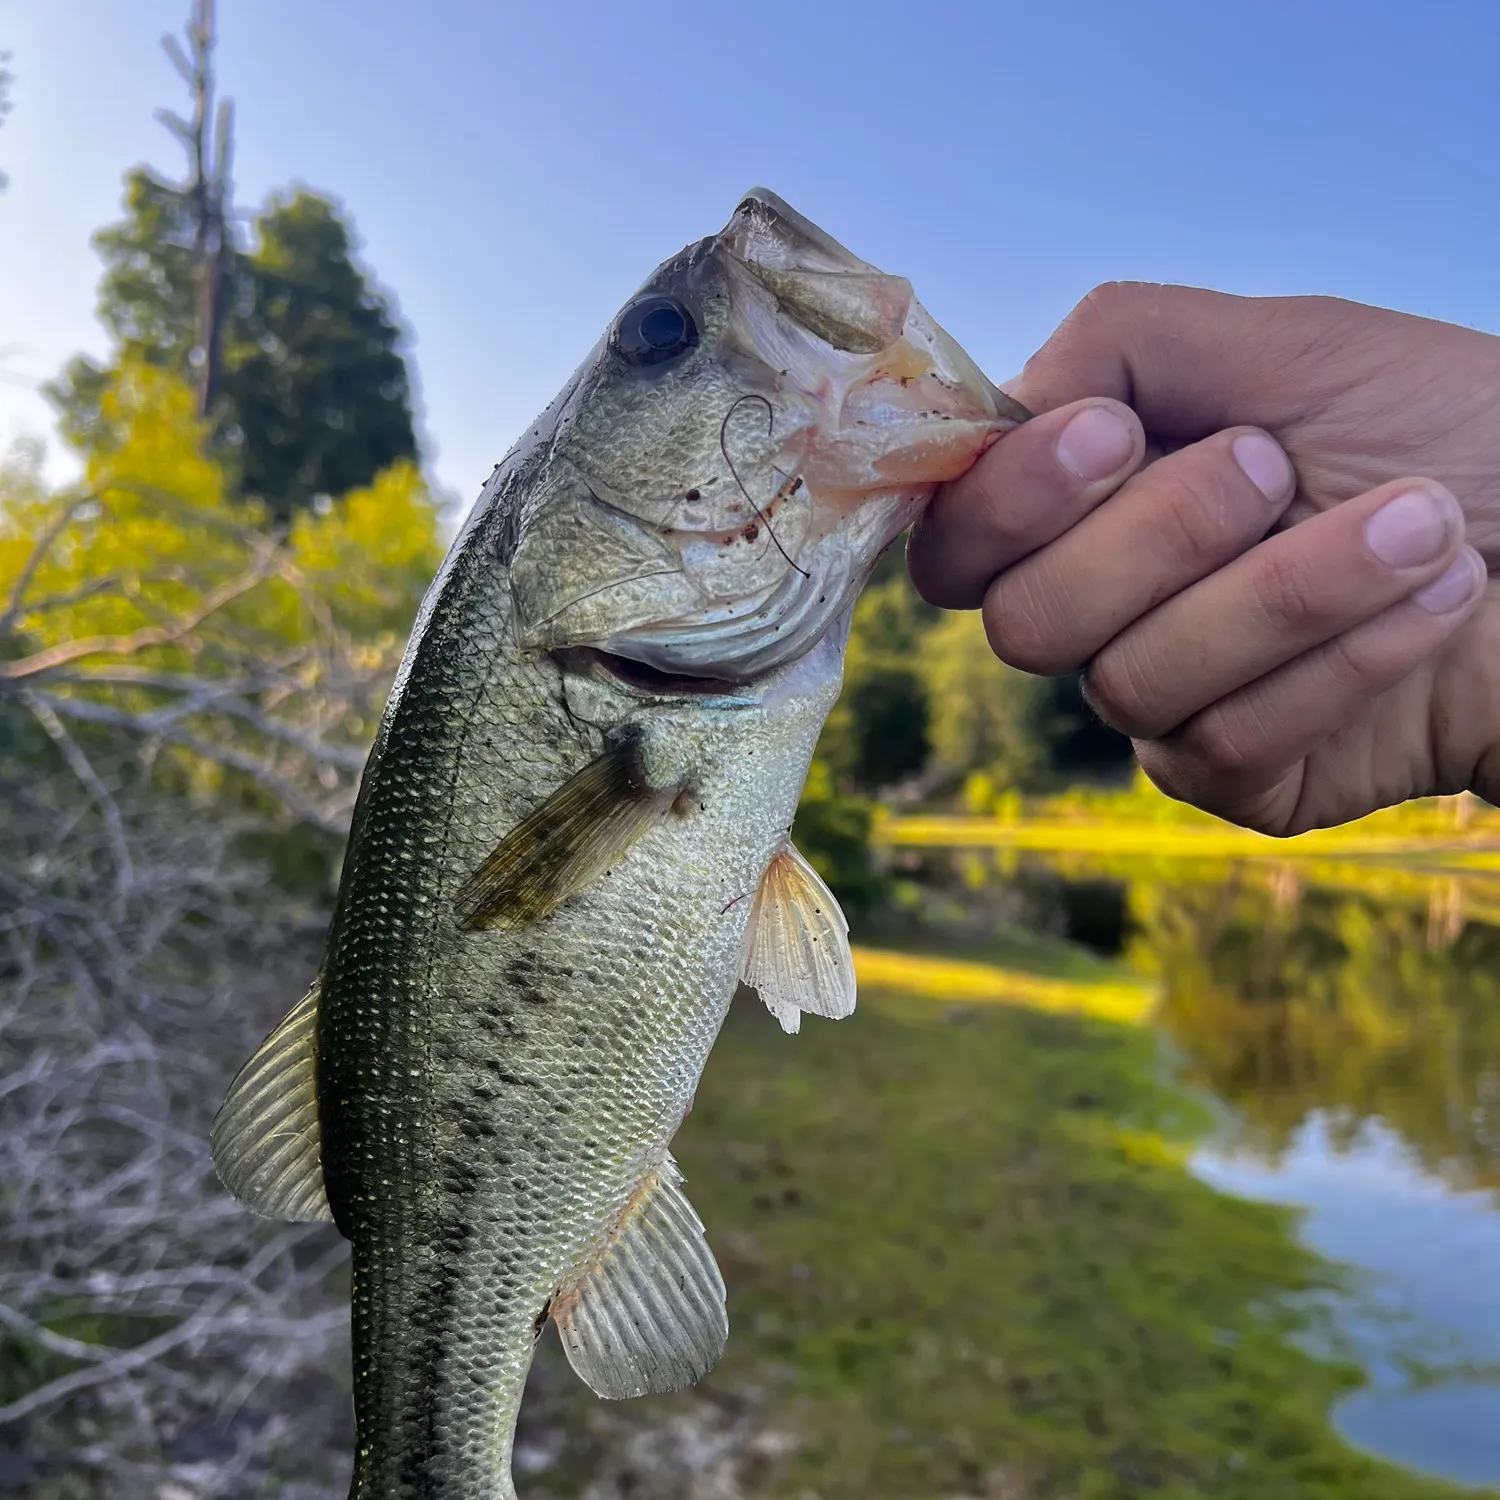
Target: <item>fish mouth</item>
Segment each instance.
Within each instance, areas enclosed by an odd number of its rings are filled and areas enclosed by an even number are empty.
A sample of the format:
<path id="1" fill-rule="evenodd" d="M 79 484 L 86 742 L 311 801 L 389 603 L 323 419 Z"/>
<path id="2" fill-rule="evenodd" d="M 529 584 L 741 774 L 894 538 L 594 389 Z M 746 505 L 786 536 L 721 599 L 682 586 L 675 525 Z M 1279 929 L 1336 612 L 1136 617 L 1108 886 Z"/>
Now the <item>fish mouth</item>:
<path id="1" fill-rule="evenodd" d="M 747 193 L 717 240 L 732 281 L 738 285 L 731 339 L 748 357 L 774 372 L 775 394 L 799 440 L 781 463 L 832 504 L 834 524 L 852 502 L 899 488 L 926 488 L 959 476 L 1004 432 L 1031 414 L 995 386 L 917 299 L 907 278 L 885 274 L 854 254 L 765 188 Z"/>
<path id="2" fill-rule="evenodd" d="M 766 263 L 790 264 L 805 270 L 842 270 L 880 273 L 773 191 L 760 185 L 745 191 L 724 233 L 725 239 L 736 238 L 735 252 Z"/>
<path id="3" fill-rule="evenodd" d="M 726 678 L 666 670 L 638 658 L 622 655 L 597 647 L 579 649 L 577 656 L 624 685 L 655 695 L 667 696 L 718 697 L 736 697 L 740 695 L 739 685 Z"/>

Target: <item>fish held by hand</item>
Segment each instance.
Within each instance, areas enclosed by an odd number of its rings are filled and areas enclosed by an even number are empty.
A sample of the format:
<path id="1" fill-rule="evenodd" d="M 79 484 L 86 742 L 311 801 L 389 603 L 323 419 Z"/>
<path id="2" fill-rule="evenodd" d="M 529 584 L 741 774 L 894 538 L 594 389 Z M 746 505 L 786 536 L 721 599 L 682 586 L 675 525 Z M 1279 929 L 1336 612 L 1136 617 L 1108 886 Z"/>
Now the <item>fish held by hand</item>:
<path id="1" fill-rule="evenodd" d="M 365 772 L 319 980 L 237 1077 L 214 1124 L 214 1160 L 229 1189 L 258 1213 L 290 1219 L 331 1218 L 351 1243 L 356 1458 L 351 1500 L 435 1500 L 514 1495 L 509 1455 L 534 1342 L 552 1318 L 576 1372 L 606 1398 L 680 1389 L 712 1369 L 728 1337 L 723 1282 L 669 1151 L 737 985 L 750 984 L 789 1031 L 806 1015 L 847 1016 L 855 999 L 846 925 L 832 895 L 788 839 L 812 751 L 839 687 L 852 606 L 877 559 L 930 495 L 1027 414 L 992 385 L 914 298 L 909 283 L 864 263 L 768 191 L 752 191 L 723 230 L 666 261 L 630 300 L 558 397 L 493 474 L 423 603 Z"/>

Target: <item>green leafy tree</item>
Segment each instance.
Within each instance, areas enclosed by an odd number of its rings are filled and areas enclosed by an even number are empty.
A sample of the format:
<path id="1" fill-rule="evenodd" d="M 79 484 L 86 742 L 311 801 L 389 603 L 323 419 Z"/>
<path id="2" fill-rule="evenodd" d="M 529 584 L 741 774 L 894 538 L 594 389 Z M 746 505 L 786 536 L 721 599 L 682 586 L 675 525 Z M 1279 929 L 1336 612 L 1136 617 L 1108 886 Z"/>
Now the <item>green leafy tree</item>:
<path id="1" fill-rule="evenodd" d="M 978 612 L 951 613 L 925 635 L 921 643 L 922 678 L 927 696 L 928 728 L 934 766 L 954 777 L 980 775 L 999 788 L 1029 789 L 1047 765 L 1052 715 L 1052 696 L 1048 680 L 1017 671 L 998 661 L 990 647 Z"/>
<path id="2" fill-rule="evenodd" d="M 222 369 L 211 416 L 214 448 L 239 493 L 264 505 L 274 521 L 284 524 L 320 496 L 337 496 L 370 482 L 392 463 L 417 458 L 409 377 L 388 303 L 355 260 L 349 229 L 328 199 L 301 191 L 271 201 L 256 222 L 256 245 L 226 255 Z M 85 452 L 108 448 L 121 438 L 105 418 L 100 399 L 121 359 L 134 359 L 191 381 L 198 342 L 198 283 L 192 201 L 186 191 L 138 168 L 127 177 L 124 220 L 101 231 L 94 242 L 105 263 L 98 314 L 116 344 L 115 360 L 104 366 L 80 355 L 50 389 L 67 437 Z"/>
<path id="3" fill-rule="evenodd" d="M 98 298 L 98 315 L 115 344 L 115 357 L 109 364 L 99 364 L 85 356 L 76 356 L 47 390 L 59 412 L 63 436 L 84 454 L 106 451 L 120 442 L 122 433 L 110 424 L 103 407 L 105 393 L 119 367 L 134 361 L 189 379 L 197 336 L 197 280 L 191 198 L 186 191 L 163 181 L 143 167 L 126 174 L 124 220 L 99 230 L 93 242 L 105 265 Z"/>
<path id="4" fill-rule="evenodd" d="M 885 788 L 922 771 L 929 753 L 927 692 L 922 681 L 919 648 L 924 633 L 940 613 L 919 599 L 903 571 L 887 570 L 868 587 L 856 606 L 846 660 L 843 690 L 825 729 L 818 753 L 844 787 L 870 791 Z"/>
<path id="5" fill-rule="evenodd" d="M 874 806 L 868 799 L 840 792 L 825 761 L 813 760 L 792 831 L 798 847 L 829 884 L 850 916 L 861 918 L 890 894 L 890 879 L 876 864 L 871 845 Z"/>

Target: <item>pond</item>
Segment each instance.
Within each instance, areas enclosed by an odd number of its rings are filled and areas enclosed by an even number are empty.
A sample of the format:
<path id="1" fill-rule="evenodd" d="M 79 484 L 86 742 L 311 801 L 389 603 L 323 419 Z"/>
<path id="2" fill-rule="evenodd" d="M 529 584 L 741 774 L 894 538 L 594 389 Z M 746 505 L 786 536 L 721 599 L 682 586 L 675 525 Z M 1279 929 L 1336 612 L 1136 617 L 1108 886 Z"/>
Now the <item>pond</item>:
<path id="1" fill-rule="evenodd" d="M 1168 890 L 1147 880 L 1131 888 L 1131 911 L 1142 914 L 1135 944 L 1151 947 L 1166 990 L 1158 1022 L 1181 1051 L 1183 1074 L 1226 1105 L 1225 1125 L 1192 1163 L 1201 1178 L 1231 1193 L 1302 1208 L 1304 1243 L 1361 1273 L 1339 1308 L 1339 1320 L 1370 1383 L 1335 1406 L 1333 1424 L 1354 1443 L 1419 1471 L 1477 1485 L 1500 1485 L 1500 1141 L 1500 928 L 1463 919 L 1467 904 L 1486 910 L 1491 882 L 1478 877 L 1433 878 L 1426 893 L 1350 889 L 1349 881 L 1320 883 L 1316 864 L 1297 875 L 1235 872 L 1214 883 Z"/>
<path id="2" fill-rule="evenodd" d="M 789 1038 L 746 996 L 737 1001 L 677 1150 L 731 1288 L 732 1338 L 726 1361 L 700 1390 L 670 1401 L 574 1411 L 566 1454 L 541 1431 L 550 1402 L 572 1402 L 546 1349 L 521 1454 L 533 1494 L 567 1494 L 572 1464 L 595 1476 L 590 1496 L 679 1494 L 660 1478 L 676 1463 L 695 1469 L 688 1495 L 1123 1500 L 1133 1496 L 1422 1500 L 1500 1492 L 1500 940 L 1491 876 L 1359 867 L 1101 856 L 930 850 L 984 920 L 862 934 L 860 1011 L 847 1023 L 810 1022 Z M 599 1480 L 603 1448 L 636 1454 L 612 1480 Z"/>

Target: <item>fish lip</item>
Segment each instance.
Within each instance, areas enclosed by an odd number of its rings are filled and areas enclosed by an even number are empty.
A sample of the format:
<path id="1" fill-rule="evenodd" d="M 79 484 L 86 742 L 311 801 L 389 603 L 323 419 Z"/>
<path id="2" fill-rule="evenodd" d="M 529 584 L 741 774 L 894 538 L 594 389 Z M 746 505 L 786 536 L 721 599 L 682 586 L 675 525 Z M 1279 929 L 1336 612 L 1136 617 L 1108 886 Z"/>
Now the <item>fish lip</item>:
<path id="1" fill-rule="evenodd" d="M 721 236 L 732 237 L 742 221 L 742 215 L 757 208 L 767 211 L 778 224 L 783 242 L 789 245 L 796 242 L 826 257 L 838 268 L 853 271 L 875 272 L 876 268 L 856 255 L 821 227 L 800 213 L 776 193 L 762 186 L 755 186 L 743 194 Z"/>

